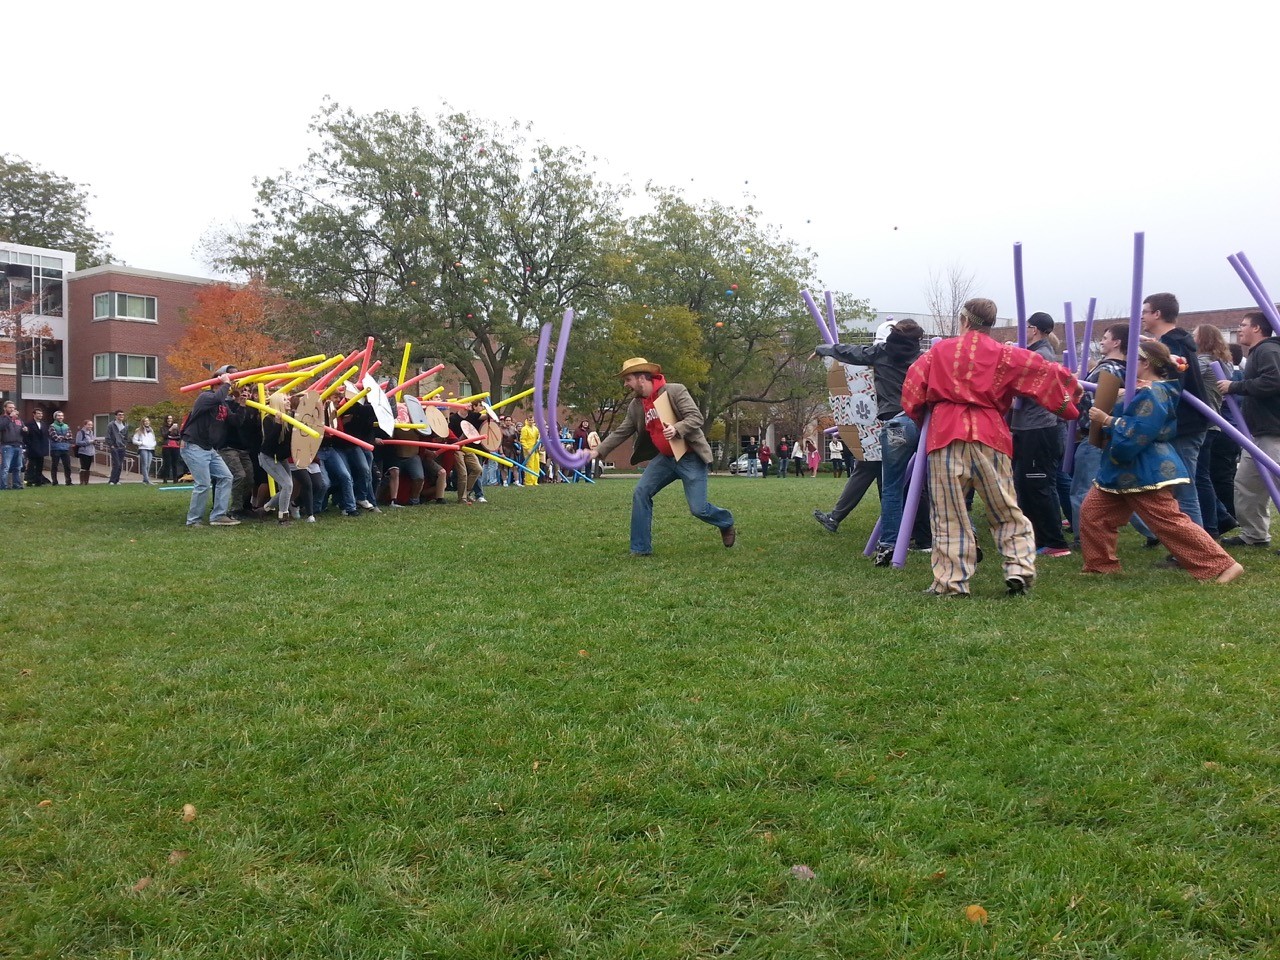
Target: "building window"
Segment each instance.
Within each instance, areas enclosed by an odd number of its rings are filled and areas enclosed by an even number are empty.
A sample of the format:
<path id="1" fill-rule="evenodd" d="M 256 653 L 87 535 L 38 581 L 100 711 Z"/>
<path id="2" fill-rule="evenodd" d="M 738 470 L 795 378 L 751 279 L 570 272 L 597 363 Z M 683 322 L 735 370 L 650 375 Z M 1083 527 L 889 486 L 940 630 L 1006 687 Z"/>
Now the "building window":
<path id="1" fill-rule="evenodd" d="M 157 321 L 157 299 L 153 297 L 114 292 L 109 292 L 94 295 L 94 319 L 120 319 L 153 322 Z"/>
<path id="2" fill-rule="evenodd" d="M 157 382 L 157 357 L 151 356 L 107 353 L 94 355 L 94 380 L 124 380 Z"/>

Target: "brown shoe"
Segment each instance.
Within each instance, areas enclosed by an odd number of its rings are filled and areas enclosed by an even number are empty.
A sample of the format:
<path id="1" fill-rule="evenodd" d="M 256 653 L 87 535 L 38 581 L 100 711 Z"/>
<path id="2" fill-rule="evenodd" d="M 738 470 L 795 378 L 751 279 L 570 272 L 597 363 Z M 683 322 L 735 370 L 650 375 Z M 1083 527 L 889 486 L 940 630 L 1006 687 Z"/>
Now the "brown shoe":
<path id="1" fill-rule="evenodd" d="M 727 548 L 733 547 L 736 541 L 736 526 L 732 525 L 730 527 L 720 530 L 723 544 Z"/>

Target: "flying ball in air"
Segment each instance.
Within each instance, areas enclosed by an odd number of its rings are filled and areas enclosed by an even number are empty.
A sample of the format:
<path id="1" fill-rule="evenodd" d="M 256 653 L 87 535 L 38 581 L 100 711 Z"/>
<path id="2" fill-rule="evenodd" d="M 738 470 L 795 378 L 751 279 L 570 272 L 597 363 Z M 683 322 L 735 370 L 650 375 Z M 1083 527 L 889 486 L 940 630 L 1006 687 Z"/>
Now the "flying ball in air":
<path id="1" fill-rule="evenodd" d="M 410 281 L 410 286 L 416 287 L 418 282 L 414 281 Z"/>
<path id="2" fill-rule="evenodd" d="M 734 292 L 732 289 L 728 289 L 724 292 L 726 296 L 733 296 Z"/>
<path id="3" fill-rule="evenodd" d="M 738 285 L 736 284 L 731 284 L 729 288 L 733 291 L 737 291 L 738 289 Z"/>
<path id="4" fill-rule="evenodd" d="M 723 321 L 719 321 L 715 323 L 715 327 L 717 328 L 721 328 L 725 325 Z"/>
<path id="5" fill-rule="evenodd" d="M 744 249 L 746 254 L 751 254 L 752 252 L 752 248 L 748 247 Z"/>

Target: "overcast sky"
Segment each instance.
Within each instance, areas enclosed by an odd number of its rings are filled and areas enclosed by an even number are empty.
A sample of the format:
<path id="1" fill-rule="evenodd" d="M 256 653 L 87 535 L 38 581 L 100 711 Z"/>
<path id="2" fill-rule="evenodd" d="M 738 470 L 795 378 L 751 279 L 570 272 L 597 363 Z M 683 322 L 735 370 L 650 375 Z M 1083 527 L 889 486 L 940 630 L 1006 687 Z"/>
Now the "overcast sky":
<path id="1" fill-rule="evenodd" d="M 1275 52 L 1280 6 L 1272 1 L 1186 5 L 1161 2 L 994 3 L 853 3 L 525 2 L 391 4 L 227 0 L 215 5 L 120 2 L 67 10 L 38 52 L 59 58 L 7 76 L 13 111 L 3 149 L 91 187 L 93 225 L 111 232 L 114 255 L 136 267 L 209 276 L 195 245 L 209 227 L 250 217 L 254 178 L 301 165 L 311 141 L 306 127 L 326 95 L 360 111 L 418 108 L 433 117 L 444 104 L 494 121 L 531 121 L 534 135 L 597 156 L 603 178 L 640 188 L 648 180 L 682 187 L 690 197 L 739 204 L 748 193 L 767 220 L 816 253 L 821 286 L 866 297 L 881 311 L 924 311 L 928 273 L 957 264 L 976 275 L 976 293 L 996 299 L 1003 317 L 1014 315 L 1012 244 L 1023 242 L 1028 306 L 1060 317 L 1064 299 L 1127 314 L 1134 231 L 1146 232 L 1145 291 L 1173 290 L 1187 311 L 1251 303 L 1224 257 L 1243 248 L 1274 294 L 1280 295 L 1280 77 Z"/>

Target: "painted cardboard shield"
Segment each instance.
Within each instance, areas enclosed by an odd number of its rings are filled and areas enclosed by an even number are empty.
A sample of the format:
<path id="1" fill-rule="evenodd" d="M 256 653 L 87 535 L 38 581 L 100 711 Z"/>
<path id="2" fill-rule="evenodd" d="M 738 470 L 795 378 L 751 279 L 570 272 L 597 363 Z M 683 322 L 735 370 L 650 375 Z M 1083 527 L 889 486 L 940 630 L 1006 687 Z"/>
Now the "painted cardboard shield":
<path id="1" fill-rule="evenodd" d="M 478 429 L 468 420 L 462 419 L 461 426 L 464 438 L 469 439 L 473 439 L 480 436 Z"/>
<path id="2" fill-rule="evenodd" d="M 371 375 L 366 375 L 361 382 L 361 388 L 369 388 L 366 399 L 373 407 L 379 427 L 386 436 L 390 437 L 394 431 L 395 413 L 389 398 Z"/>
<path id="3" fill-rule="evenodd" d="M 324 423 L 323 410 L 323 402 L 317 392 L 305 391 L 300 396 L 299 404 L 293 414 L 294 418 L 316 430 L 322 437 L 312 437 L 297 429 L 292 433 L 291 451 L 295 466 L 300 469 L 308 466 L 315 460 L 323 434 Z"/>
<path id="4" fill-rule="evenodd" d="M 491 453 L 500 453 L 503 437 L 500 424 L 496 420 L 490 419 L 484 423 L 485 438 L 482 445 Z"/>
<path id="5" fill-rule="evenodd" d="M 419 399 L 416 397 L 405 395 L 404 400 L 409 415 L 408 422 L 416 424 L 423 424 L 427 422 L 424 415 L 424 409 Z"/>
<path id="6" fill-rule="evenodd" d="M 430 431 L 439 441 L 443 442 L 447 440 L 449 433 L 448 420 L 438 407 L 428 406 L 423 409 L 425 423 L 430 427 Z"/>
<path id="7" fill-rule="evenodd" d="M 829 403 L 841 439 L 855 459 L 876 462 L 882 459 L 880 440 L 882 423 L 876 419 L 877 403 L 872 368 L 845 364 L 829 360 L 828 379 Z"/>

